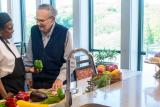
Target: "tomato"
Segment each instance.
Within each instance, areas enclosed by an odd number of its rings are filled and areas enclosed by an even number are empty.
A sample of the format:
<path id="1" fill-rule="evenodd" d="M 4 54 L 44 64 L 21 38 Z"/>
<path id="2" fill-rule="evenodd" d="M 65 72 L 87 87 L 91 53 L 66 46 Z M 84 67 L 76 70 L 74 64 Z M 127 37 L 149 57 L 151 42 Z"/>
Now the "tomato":
<path id="1" fill-rule="evenodd" d="M 11 98 L 7 98 L 5 104 L 7 107 L 16 107 L 17 106 L 16 101 L 17 103 L 17 99 L 13 97 L 9 97 Z"/>
<path id="2" fill-rule="evenodd" d="M 29 94 L 27 92 L 22 91 L 18 92 L 18 94 L 16 95 L 16 99 L 19 100 L 29 101 Z"/>

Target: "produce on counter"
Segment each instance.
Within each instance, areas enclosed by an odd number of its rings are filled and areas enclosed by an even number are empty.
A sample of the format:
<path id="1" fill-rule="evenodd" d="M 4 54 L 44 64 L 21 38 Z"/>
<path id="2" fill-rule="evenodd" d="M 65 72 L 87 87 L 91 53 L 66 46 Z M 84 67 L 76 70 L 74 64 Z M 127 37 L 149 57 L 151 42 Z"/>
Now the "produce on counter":
<path id="1" fill-rule="evenodd" d="M 104 65 L 98 65 L 97 68 L 98 73 L 101 73 L 99 74 L 103 73 L 104 70 L 105 72 L 106 68 Z"/>
<path id="2" fill-rule="evenodd" d="M 150 57 L 149 60 L 149 62 L 154 63 L 160 63 L 160 57 Z"/>
<path id="3" fill-rule="evenodd" d="M 118 70 L 118 66 L 116 64 L 112 64 L 108 65 L 109 64 L 105 65 L 98 65 L 97 67 L 98 75 L 94 75 L 96 76 L 91 80 L 94 81 L 98 89 L 99 88 L 100 88 L 105 86 L 111 83 L 113 83 L 117 82 L 121 80 L 121 73 L 119 68 Z"/>
<path id="4" fill-rule="evenodd" d="M 60 102 L 62 100 L 57 96 L 51 96 L 49 97 L 43 101 L 42 100 L 42 104 L 52 104 Z"/>
<path id="5" fill-rule="evenodd" d="M 52 94 L 52 90 L 39 90 L 41 89 L 37 90 L 33 90 L 30 94 L 29 96 L 29 93 L 22 91 L 18 92 L 18 94 L 16 96 L 8 98 L 5 100 L 3 101 L 5 102 L 0 102 L 0 107 L 49 107 L 48 103 L 49 104 L 52 104 L 57 103 L 64 99 L 65 95 L 62 89 L 63 88 L 59 88 L 55 93 L 57 94 L 54 94 L 56 95 Z"/>
<path id="6" fill-rule="evenodd" d="M 160 57 L 160 52 L 158 52 L 153 56 L 156 57 Z"/>
<path id="7" fill-rule="evenodd" d="M 112 74 L 113 70 L 114 72 L 117 71 L 120 73 L 120 70 L 119 70 L 117 65 L 115 64 L 111 64 L 109 65 L 98 65 L 97 68 L 98 74 L 105 74 L 103 73 L 108 74 Z"/>
<path id="8" fill-rule="evenodd" d="M 16 94 L 16 99 L 19 100 L 29 101 L 29 95 L 30 97 L 29 93 L 23 91 L 19 91 L 17 95 Z"/>
<path id="9" fill-rule="evenodd" d="M 31 101 L 34 102 L 40 102 L 46 99 L 47 98 L 48 98 L 47 94 L 43 92 L 36 90 L 35 90 L 31 92 L 30 97 Z"/>
<path id="10" fill-rule="evenodd" d="M 105 87 L 107 85 L 107 81 L 108 81 L 105 75 L 101 76 L 99 79 L 95 79 L 97 80 L 95 81 L 98 88 Z"/>
<path id="11" fill-rule="evenodd" d="M 91 80 L 94 84 L 95 82 L 95 86 L 98 88 L 104 87 L 110 84 L 111 79 L 112 79 L 110 74 L 106 74 L 106 72 L 102 73 L 104 74 L 99 74 L 94 76 Z"/>
<path id="12" fill-rule="evenodd" d="M 50 104 L 57 103 L 64 99 L 65 97 L 65 95 L 62 89 L 63 88 L 59 88 L 57 89 L 57 93 L 58 94 L 54 95 L 50 93 L 48 93 L 48 98 L 41 102 L 44 104 Z"/>
<path id="13" fill-rule="evenodd" d="M 42 60 L 34 60 L 34 67 L 40 71 L 42 71 L 43 67 L 43 65 Z"/>
<path id="14" fill-rule="evenodd" d="M 0 107 L 7 107 L 4 103 L 0 103 Z"/>
<path id="15" fill-rule="evenodd" d="M 34 102 L 39 102 L 43 104 L 52 104 L 57 103 L 64 99 L 65 95 L 62 89 L 63 88 L 58 88 L 56 92 L 55 91 L 56 94 L 55 95 L 51 93 L 53 92 L 51 90 L 46 93 L 44 92 L 38 91 L 40 90 L 35 90 L 31 92 L 30 97 L 31 101 Z"/>
<path id="16" fill-rule="evenodd" d="M 13 97 L 9 97 L 11 98 L 7 98 L 5 104 L 7 107 L 16 107 L 17 106 L 16 101 L 17 103 L 17 99 Z"/>
<path id="17" fill-rule="evenodd" d="M 118 66 L 116 64 L 112 64 L 110 65 L 106 65 L 106 71 L 108 71 L 112 72 L 113 70 L 118 69 Z"/>
<path id="18" fill-rule="evenodd" d="M 97 68 L 98 74 L 102 74 L 104 71 L 108 71 L 112 72 L 113 70 L 118 69 L 118 66 L 116 64 L 112 64 L 108 65 L 109 64 L 105 65 L 98 65 Z"/>
<path id="19" fill-rule="evenodd" d="M 41 104 L 35 103 L 31 103 L 27 101 L 22 100 L 18 100 L 17 103 L 18 107 L 49 107 L 48 104 Z"/>
<path id="20" fill-rule="evenodd" d="M 61 100 L 64 99 L 65 95 L 63 92 L 62 88 L 58 88 L 57 93 L 58 96 Z"/>

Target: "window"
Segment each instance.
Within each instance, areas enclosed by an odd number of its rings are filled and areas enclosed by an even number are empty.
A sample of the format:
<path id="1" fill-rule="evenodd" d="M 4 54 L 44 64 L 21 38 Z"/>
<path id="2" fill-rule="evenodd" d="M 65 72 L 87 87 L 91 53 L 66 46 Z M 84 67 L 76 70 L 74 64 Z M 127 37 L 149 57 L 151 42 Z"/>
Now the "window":
<path id="1" fill-rule="evenodd" d="M 56 0 L 56 8 L 58 12 L 58 15 L 56 21 L 60 24 L 64 25 L 65 27 L 70 28 L 68 29 L 72 32 L 70 33 L 73 33 L 73 0 L 67 0 L 67 3 L 66 0 Z"/>
<path id="2" fill-rule="evenodd" d="M 160 6 L 160 1 L 154 0 L 143 0 L 145 1 L 144 4 L 144 42 L 143 40 L 144 47 L 144 51 L 149 51 L 149 55 L 151 53 L 155 53 L 156 51 L 160 51 L 160 17 L 159 19 L 160 15 L 160 9 L 159 4 Z"/>
<path id="3" fill-rule="evenodd" d="M 50 0 L 41 0 L 41 4 L 50 4 Z"/>
<path id="4" fill-rule="evenodd" d="M 112 50 L 116 51 L 120 50 L 121 31 L 121 0 L 93 0 L 93 2 L 90 2 L 90 22 L 90 41 L 91 39 L 89 46 L 90 44 L 90 48 L 93 52 L 96 50 L 101 50 L 105 48 L 107 50 Z M 120 55 L 119 53 L 116 57 L 116 60 L 112 60 L 108 62 L 115 62 L 120 65 Z M 93 20 L 92 18 L 93 15 Z"/>
<path id="5" fill-rule="evenodd" d="M 11 16 L 14 26 L 14 32 L 12 38 L 12 40 L 15 42 L 13 43 L 17 43 L 21 44 L 22 37 L 21 30 L 22 26 L 21 28 L 21 16 L 20 1 L 18 0 L 10 0 L 11 5 L 9 9 L 11 9 L 9 11 L 11 12 Z"/>
<path id="6" fill-rule="evenodd" d="M 144 38 L 142 42 L 143 42 L 143 51 L 147 52 L 146 53 L 146 56 L 143 56 L 143 63 L 145 59 L 151 57 L 152 55 L 153 57 L 156 52 L 160 52 L 160 1 L 156 0 L 144 0 L 144 33 L 143 38 Z M 153 65 L 149 65 L 145 63 L 144 63 L 143 67 L 144 71 L 147 67 L 147 71 L 149 69 L 155 70 L 155 66 Z"/>
<path id="7" fill-rule="evenodd" d="M 0 0 L 0 11 L 3 12 L 7 12 L 7 0 Z"/>
<path id="8" fill-rule="evenodd" d="M 115 49 L 120 50 L 120 39 L 121 31 L 120 33 L 121 21 L 121 0 L 94 0 L 93 5 L 94 5 L 93 12 L 93 27 L 94 25 L 93 32 L 93 49 L 104 49 L 102 48 L 111 49 Z"/>
<path id="9" fill-rule="evenodd" d="M 28 43 L 28 39 L 29 41 L 31 27 L 36 24 L 36 20 L 35 22 L 34 18 L 36 15 L 36 0 L 25 0 L 26 13 L 26 17 L 24 18 L 26 18 L 25 22 L 26 20 L 25 34 L 25 43 Z"/>

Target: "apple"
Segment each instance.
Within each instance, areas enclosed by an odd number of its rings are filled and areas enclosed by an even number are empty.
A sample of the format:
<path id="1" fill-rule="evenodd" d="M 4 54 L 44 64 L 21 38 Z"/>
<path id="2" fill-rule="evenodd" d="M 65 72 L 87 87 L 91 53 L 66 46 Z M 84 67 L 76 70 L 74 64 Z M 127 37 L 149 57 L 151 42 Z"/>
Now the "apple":
<path id="1" fill-rule="evenodd" d="M 103 65 L 98 65 L 97 68 L 98 73 L 100 74 L 104 73 L 102 72 L 106 70 L 106 67 Z"/>
<path id="2" fill-rule="evenodd" d="M 118 69 L 118 65 L 115 64 L 111 65 L 115 68 L 113 69 Z"/>
<path id="3" fill-rule="evenodd" d="M 112 65 L 110 65 L 107 70 L 111 72 L 115 69 L 114 68 Z"/>
<path id="4" fill-rule="evenodd" d="M 116 64 L 112 64 L 110 65 L 106 65 L 106 70 L 111 72 L 116 69 L 118 69 L 118 66 Z"/>
<path id="5" fill-rule="evenodd" d="M 108 70 L 110 66 L 111 65 L 106 65 L 106 70 Z"/>
<path id="6" fill-rule="evenodd" d="M 154 57 L 160 57 L 160 52 L 159 52 L 155 54 Z"/>

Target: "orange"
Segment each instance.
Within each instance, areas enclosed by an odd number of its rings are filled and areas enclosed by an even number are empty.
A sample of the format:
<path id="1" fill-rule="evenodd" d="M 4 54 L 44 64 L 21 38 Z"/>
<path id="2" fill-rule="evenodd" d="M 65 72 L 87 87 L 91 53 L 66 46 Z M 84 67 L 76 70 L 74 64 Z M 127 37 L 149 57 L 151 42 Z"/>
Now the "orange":
<path id="1" fill-rule="evenodd" d="M 116 69 L 112 71 L 111 74 L 112 75 L 116 75 L 120 73 L 120 70 L 118 69 Z"/>

